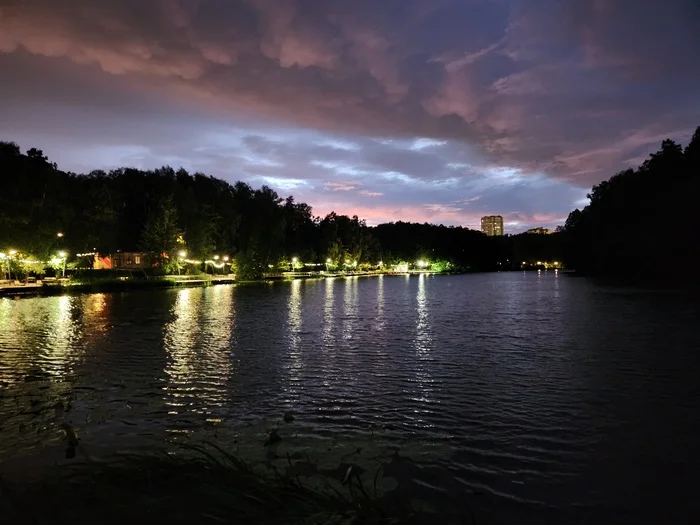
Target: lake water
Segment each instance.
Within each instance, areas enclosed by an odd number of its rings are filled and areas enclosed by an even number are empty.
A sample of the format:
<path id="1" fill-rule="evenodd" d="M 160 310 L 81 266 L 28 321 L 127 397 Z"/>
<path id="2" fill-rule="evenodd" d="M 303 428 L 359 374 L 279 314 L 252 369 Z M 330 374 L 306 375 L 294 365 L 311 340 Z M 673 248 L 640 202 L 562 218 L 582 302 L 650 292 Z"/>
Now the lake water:
<path id="1" fill-rule="evenodd" d="M 12 466 L 56 462 L 63 454 L 57 425 L 67 421 L 79 431 L 82 447 L 95 458 L 119 452 L 170 447 L 183 440 L 208 439 L 243 455 L 259 455 L 269 429 L 278 428 L 285 447 L 331 462 L 359 448 L 358 456 L 397 450 L 415 466 L 403 472 L 427 500 L 464 500 L 503 523 L 700 523 L 700 449 L 700 340 L 698 299 L 691 292 L 616 288 L 552 272 L 483 274 L 466 276 L 398 276 L 298 281 L 270 284 L 0 300 L 0 470 L 13 473 Z M 281 420 L 287 411 L 296 417 L 290 424 Z"/>

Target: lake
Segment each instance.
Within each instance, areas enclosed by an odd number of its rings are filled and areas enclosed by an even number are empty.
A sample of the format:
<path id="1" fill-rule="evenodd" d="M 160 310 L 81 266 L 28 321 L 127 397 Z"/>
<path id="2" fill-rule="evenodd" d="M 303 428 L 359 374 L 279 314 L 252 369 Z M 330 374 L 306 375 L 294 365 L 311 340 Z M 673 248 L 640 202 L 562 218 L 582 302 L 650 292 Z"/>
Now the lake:
<path id="1" fill-rule="evenodd" d="M 614 287 L 552 271 L 451 276 L 397 276 L 297 281 L 251 285 L 0 300 L 0 472 L 13 476 L 22 467 L 65 461 L 57 425 L 68 421 L 78 432 L 87 454 L 99 458 L 126 451 L 165 449 L 182 441 L 211 440 L 246 457 L 266 454 L 265 439 L 270 428 L 279 428 L 283 447 L 331 463 L 355 451 L 363 465 L 390 451 L 410 458 L 412 467 L 391 475 L 406 478 L 429 501 L 465 500 L 502 523 L 700 523 L 697 475 L 700 471 L 700 300 L 691 292 Z M 294 422 L 281 421 L 285 413 L 293 414 Z"/>

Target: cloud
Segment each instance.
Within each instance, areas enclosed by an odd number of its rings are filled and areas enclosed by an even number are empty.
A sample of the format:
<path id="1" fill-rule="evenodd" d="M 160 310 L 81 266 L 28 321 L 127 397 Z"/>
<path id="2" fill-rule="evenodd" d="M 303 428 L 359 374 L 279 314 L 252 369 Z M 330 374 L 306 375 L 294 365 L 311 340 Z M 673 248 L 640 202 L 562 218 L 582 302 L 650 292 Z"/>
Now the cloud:
<path id="1" fill-rule="evenodd" d="M 361 186 L 361 183 L 354 181 L 325 181 L 325 186 L 328 190 L 333 191 L 352 191 L 356 189 Z"/>
<path id="2" fill-rule="evenodd" d="M 31 142 L 74 170 L 115 166 L 122 161 L 150 168 L 162 163 L 180 164 L 232 180 L 239 178 L 295 192 L 320 209 L 333 203 L 345 210 L 373 210 L 373 217 L 433 218 L 457 223 L 487 211 L 510 215 L 512 223 L 561 219 L 589 186 L 644 158 L 666 136 L 685 142 L 700 119 L 700 70 L 691 66 L 700 62 L 700 9 L 695 0 L 681 0 L 662 6 L 651 0 L 628 3 L 605 0 L 501 0 L 494 2 L 451 0 L 404 0 L 337 2 L 314 0 L 172 0 L 32 1 L 5 0 L 0 7 L 0 96 L 0 132 L 4 138 Z"/>

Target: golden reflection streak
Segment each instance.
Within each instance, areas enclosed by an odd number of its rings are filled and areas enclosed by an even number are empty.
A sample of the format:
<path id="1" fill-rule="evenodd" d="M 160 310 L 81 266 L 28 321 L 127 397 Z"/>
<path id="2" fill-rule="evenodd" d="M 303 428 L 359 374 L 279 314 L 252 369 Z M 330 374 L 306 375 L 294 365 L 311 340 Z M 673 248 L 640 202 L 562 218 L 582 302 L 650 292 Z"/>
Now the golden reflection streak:
<path id="1" fill-rule="evenodd" d="M 26 375 L 35 372 L 47 373 L 59 378 L 74 374 L 76 366 L 81 360 L 88 346 L 96 343 L 111 329 L 108 320 L 108 306 L 112 296 L 101 294 L 90 294 L 73 297 L 66 295 L 58 297 L 11 300 L 0 300 L 0 342 L 9 350 L 0 354 L 0 381 L 8 385 L 14 383 Z"/>
<path id="2" fill-rule="evenodd" d="M 335 279 L 329 278 L 325 280 L 324 318 L 323 333 L 323 337 L 325 349 L 333 349 L 334 347 L 333 329 L 334 325 L 334 295 Z"/>
<path id="3" fill-rule="evenodd" d="M 232 339 L 235 326 L 235 310 L 232 286 L 216 286 L 211 288 L 185 289 L 179 290 L 172 312 L 174 319 L 165 326 L 164 346 L 168 356 L 165 372 L 169 381 L 165 389 L 165 402 L 169 408 L 169 414 L 195 413 L 207 415 L 212 422 L 220 422 L 221 418 L 214 414 L 215 409 L 226 406 L 229 399 L 228 385 L 233 368 L 231 352 Z"/>
<path id="4" fill-rule="evenodd" d="M 376 278 L 378 279 L 377 288 L 377 303 L 378 313 L 377 311 L 378 319 L 382 321 L 379 325 L 380 329 L 384 327 L 384 275 L 380 275 Z"/>
<path id="5" fill-rule="evenodd" d="M 416 382 L 421 395 L 414 401 L 427 402 L 432 402 L 432 394 L 434 389 L 432 385 L 434 381 L 430 373 L 431 365 L 431 353 L 433 341 L 432 334 L 432 326 L 430 321 L 429 308 L 426 293 L 426 282 L 427 278 L 425 274 L 418 275 L 418 284 L 416 300 L 417 306 L 417 315 L 415 345 L 417 357 Z M 428 410 L 421 410 L 415 409 L 416 419 L 422 422 L 423 420 L 418 414 Z"/>
<path id="6" fill-rule="evenodd" d="M 347 340 L 352 339 L 356 331 L 358 314 L 358 284 L 359 278 L 355 276 L 345 278 L 344 303 L 344 315 L 342 331 L 342 337 Z"/>
<path id="7" fill-rule="evenodd" d="M 72 316 L 76 309 L 76 315 L 80 313 L 79 305 L 80 297 L 73 297 L 65 295 L 59 297 L 48 323 L 49 332 L 42 347 L 42 358 L 39 365 L 44 371 L 59 377 L 69 375 L 73 372 L 75 366 L 82 354 L 83 347 L 79 343 L 82 338 L 83 327 L 81 322 L 80 315 Z"/>
<path id="8" fill-rule="evenodd" d="M 286 390 L 288 397 L 286 401 L 292 403 L 298 400 L 297 384 L 300 382 L 300 372 L 302 367 L 301 348 L 300 344 L 301 340 L 300 334 L 302 325 L 302 280 L 296 279 L 290 283 L 290 292 L 288 300 L 288 317 L 287 328 L 289 344 L 289 349 L 290 365 L 288 366 L 289 374 L 289 383 Z"/>

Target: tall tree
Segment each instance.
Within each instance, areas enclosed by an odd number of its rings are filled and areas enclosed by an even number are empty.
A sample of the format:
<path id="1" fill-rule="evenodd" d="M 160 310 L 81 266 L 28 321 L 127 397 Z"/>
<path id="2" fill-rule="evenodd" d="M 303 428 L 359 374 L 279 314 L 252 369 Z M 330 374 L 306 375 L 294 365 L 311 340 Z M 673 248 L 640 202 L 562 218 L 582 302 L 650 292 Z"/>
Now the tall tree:
<path id="1" fill-rule="evenodd" d="M 143 229 L 140 246 L 142 250 L 150 254 L 151 260 L 166 273 L 177 271 L 177 265 L 178 251 L 185 248 L 181 242 L 182 233 L 179 228 L 177 211 L 172 196 L 167 196 L 160 201 L 158 206 L 149 214 Z"/>

